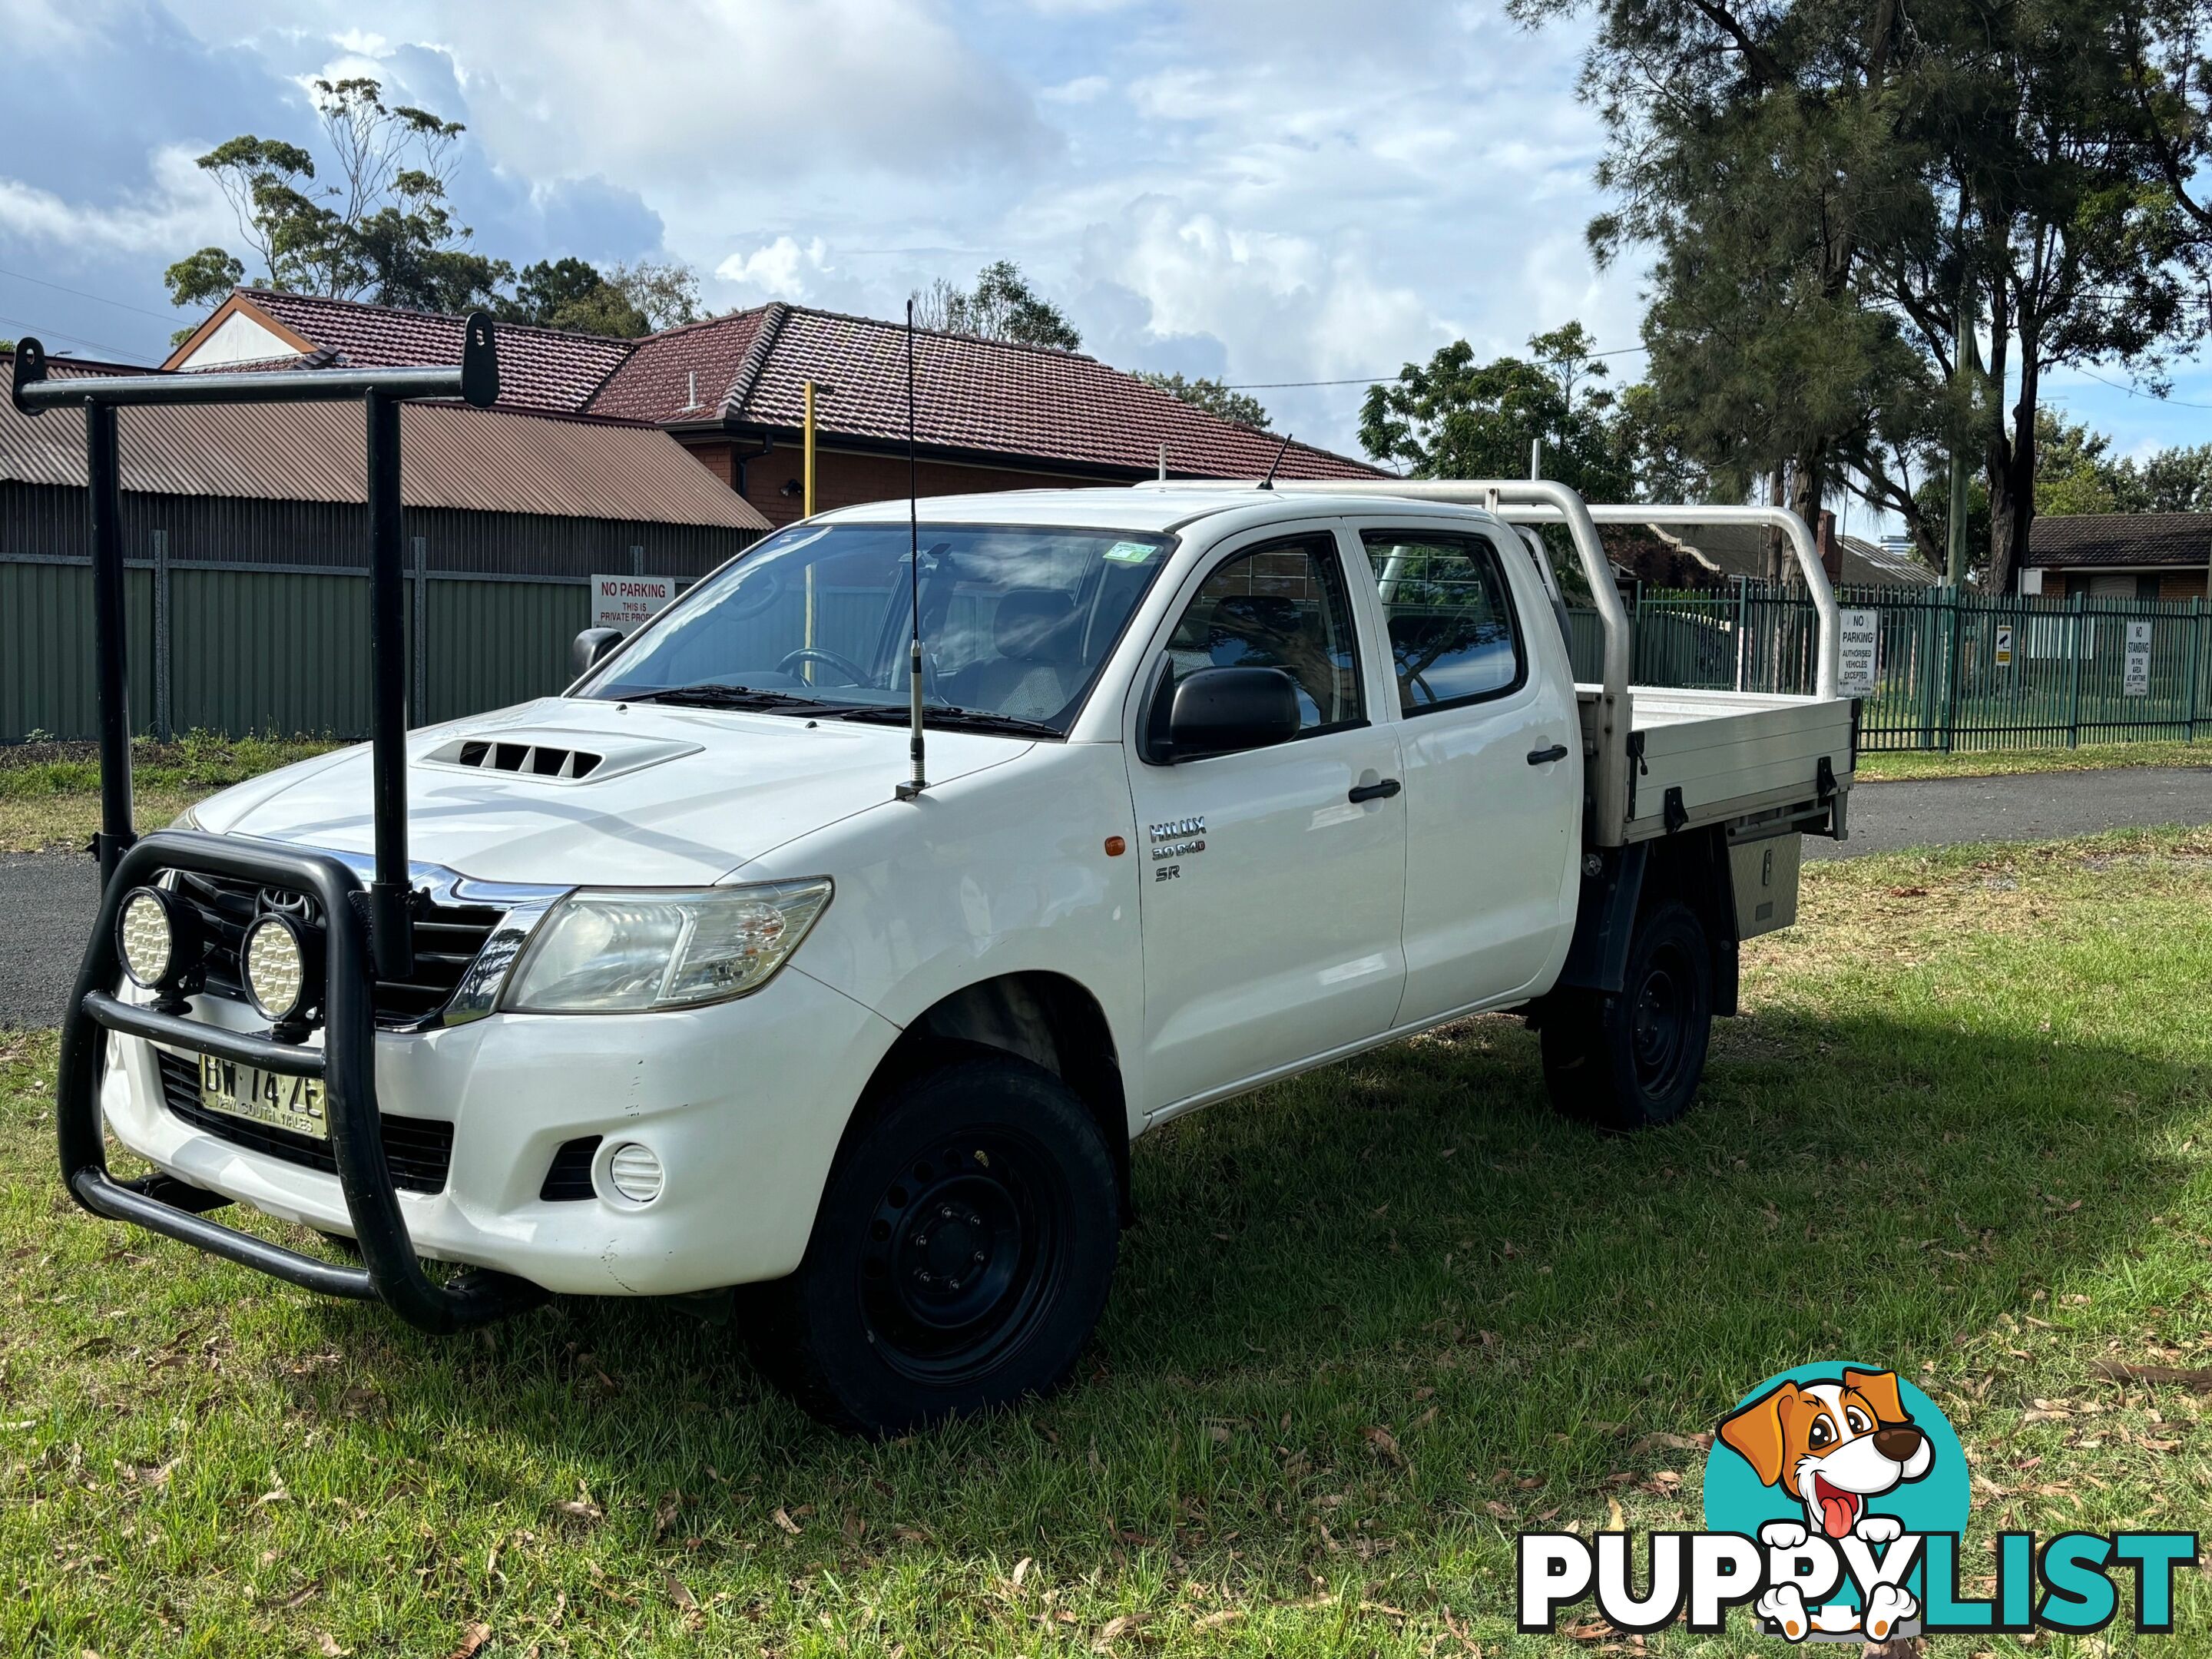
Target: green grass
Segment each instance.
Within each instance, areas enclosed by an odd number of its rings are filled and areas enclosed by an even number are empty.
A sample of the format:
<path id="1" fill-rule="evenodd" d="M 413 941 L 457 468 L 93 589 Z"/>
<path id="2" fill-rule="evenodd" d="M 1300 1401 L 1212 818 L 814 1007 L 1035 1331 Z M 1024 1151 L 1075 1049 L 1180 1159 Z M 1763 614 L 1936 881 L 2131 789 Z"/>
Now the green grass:
<path id="1" fill-rule="evenodd" d="M 94 745 L 88 743 L 32 742 L 0 747 L 0 853 L 83 847 L 98 826 L 100 816 L 100 769 Z M 170 744 L 157 744 L 149 738 L 134 740 L 132 770 L 135 825 L 141 833 L 167 824 L 188 805 L 230 785 L 337 746 L 326 739 L 251 736 L 235 740 L 197 730 Z"/>
<path id="2" fill-rule="evenodd" d="M 1936 751 L 1890 751 L 1861 754 L 1856 776 L 1861 781 L 1883 781 L 1942 777 L 1970 777 L 2136 767 L 2212 767 L 2212 739 L 2194 744 L 2165 741 L 2083 745 L 2080 747 L 1960 751 L 1947 754 Z"/>
<path id="3" fill-rule="evenodd" d="M 1516 1528 L 1697 1525 L 1703 1432 L 1753 1382 L 1809 1359 L 1885 1361 L 1930 1389 L 1965 1437 L 1978 1481 L 1972 1566 L 1995 1528 L 2197 1525 L 2212 1498 L 2206 1395 L 2104 1380 L 2100 1362 L 2212 1365 L 2211 835 L 2202 832 L 1853 860 L 1808 870 L 1804 926 L 1746 948 L 1746 1018 L 1721 1026 L 1704 1103 L 1684 1125 L 1633 1139 L 1599 1139 L 1548 1115 L 1519 1024 L 1477 1020 L 1185 1120 L 1138 1147 L 1139 1209 L 1105 1325 L 1072 1391 L 1023 1411 L 884 1445 L 823 1432 L 762 1388 L 721 1328 L 672 1308 L 568 1300 L 470 1340 L 423 1340 L 373 1310 L 320 1301 L 71 1208 L 52 1177 L 52 1038 L 18 1038 L 0 1066 L 0 1653 L 450 1656 L 488 1626 L 490 1654 L 1448 1655 L 1570 1650 L 1571 1642 L 1515 1636 L 1509 1601 Z M 2144 1650 L 2212 1650 L 2212 1579 L 2182 1575 L 2179 1636 Z M 1751 1644 L 1670 1632 L 1650 1639 L 1651 1653 L 1743 1653 Z M 2018 1649 L 2002 1639 L 1932 1643 L 1945 1656 Z M 1583 1652 L 1644 1651 L 1593 1629 Z"/>

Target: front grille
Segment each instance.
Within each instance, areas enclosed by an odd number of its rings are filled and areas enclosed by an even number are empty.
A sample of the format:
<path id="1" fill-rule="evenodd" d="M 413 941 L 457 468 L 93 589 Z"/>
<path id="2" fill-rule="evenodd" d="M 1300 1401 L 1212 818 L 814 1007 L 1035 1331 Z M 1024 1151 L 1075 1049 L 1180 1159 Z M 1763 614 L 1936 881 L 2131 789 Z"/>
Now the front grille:
<path id="1" fill-rule="evenodd" d="M 195 1060 L 163 1049 L 155 1050 L 167 1109 L 182 1121 L 227 1142 L 331 1176 L 337 1173 L 336 1163 L 327 1142 L 209 1110 L 202 1103 Z M 454 1128 L 451 1122 L 385 1115 L 380 1119 L 386 1159 L 395 1187 L 404 1191 L 433 1194 L 445 1189 L 450 1169 Z"/>
<path id="2" fill-rule="evenodd" d="M 603 1137 L 593 1135 L 565 1141 L 555 1153 L 541 1188 L 541 1201 L 584 1201 L 595 1197 L 591 1172 L 594 1157 Z"/>
<path id="3" fill-rule="evenodd" d="M 414 973 L 405 981 L 378 980 L 374 987 L 374 1003 L 380 1026 L 409 1026 L 438 1012 L 446 1004 L 505 912 L 495 906 L 425 904 L 419 908 L 415 926 Z M 207 988 L 215 994 L 236 1000 L 245 1000 L 239 954 L 246 928 L 259 914 L 282 902 L 312 912 L 312 902 L 300 896 L 284 894 L 252 881 L 181 870 L 174 872 L 178 892 L 193 902 L 206 922 L 210 946 L 206 960 Z"/>

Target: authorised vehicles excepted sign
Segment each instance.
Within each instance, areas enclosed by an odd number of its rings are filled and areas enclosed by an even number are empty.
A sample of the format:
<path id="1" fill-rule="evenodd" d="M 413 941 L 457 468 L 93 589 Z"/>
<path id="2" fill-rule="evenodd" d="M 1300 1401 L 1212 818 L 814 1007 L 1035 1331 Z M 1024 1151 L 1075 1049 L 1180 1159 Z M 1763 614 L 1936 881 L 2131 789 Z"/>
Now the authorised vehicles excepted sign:
<path id="1" fill-rule="evenodd" d="M 594 598 L 592 626 L 620 629 L 626 633 L 634 630 L 669 605 L 675 596 L 675 580 L 672 577 L 599 574 L 592 577 Z"/>
<path id="2" fill-rule="evenodd" d="M 1870 609 L 1843 609 L 1839 613 L 1838 695 L 1848 697 L 1872 697 L 1876 691 L 1880 665 L 1880 611 Z"/>
<path id="3" fill-rule="evenodd" d="M 2148 620 L 2131 620 L 2125 624 L 2127 629 L 2123 683 L 2124 695 L 2131 697 L 2147 697 L 2149 694 L 2152 630 L 2153 623 Z"/>

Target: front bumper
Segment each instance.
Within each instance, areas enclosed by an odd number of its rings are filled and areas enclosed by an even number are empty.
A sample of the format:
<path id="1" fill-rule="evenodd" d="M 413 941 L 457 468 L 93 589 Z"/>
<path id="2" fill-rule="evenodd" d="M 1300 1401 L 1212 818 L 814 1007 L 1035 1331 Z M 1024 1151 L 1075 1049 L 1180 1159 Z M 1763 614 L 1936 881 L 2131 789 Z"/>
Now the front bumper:
<path id="1" fill-rule="evenodd" d="M 450 1028 L 376 1037 L 375 1095 L 384 1114 L 454 1124 L 451 1166 L 443 1191 L 398 1194 L 407 1232 L 420 1255 L 505 1273 L 557 1293 L 627 1295 L 677 1294 L 780 1276 L 799 1264 L 836 1148 L 853 1105 L 898 1028 L 789 963 L 768 986 L 749 997 L 700 1009 L 611 1017 L 501 1014 Z M 152 1042 L 116 1036 L 100 1096 L 105 1122 L 122 1145 L 183 1182 L 331 1234 L 353 1229 L 338 1179 L 189 1126 L 168 1109 Z M 622 1142 L 644 1144 L 667 1172 L 660 1195 L 648 1205 L 629 1204 L 599 1181 L 590 1199 L 549 1201 L 539 1195 L 555 1153 L 566 1141 L 601 1136 L 599 1164 Z M 258 1024 L 240 1004 L 203 996 L 192 1017 L 208 1024 L 252 1030 Z"/>

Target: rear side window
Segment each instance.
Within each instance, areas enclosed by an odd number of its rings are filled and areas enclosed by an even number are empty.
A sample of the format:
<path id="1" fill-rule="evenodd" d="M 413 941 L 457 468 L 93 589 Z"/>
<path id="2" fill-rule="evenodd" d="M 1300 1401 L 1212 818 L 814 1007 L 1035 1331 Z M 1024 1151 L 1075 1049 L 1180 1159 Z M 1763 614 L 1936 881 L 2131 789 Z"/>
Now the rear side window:
<path id="1" fill-rule="evenodd" d="M 1362 534 L 1384 608 L 1401 713 L 1412 714 L 1498 696 L 1517 688 L 1526 680 L 1525 653 L 1499 556 L 1492 544 L 1484 537 L 1372 531 Z"/>

